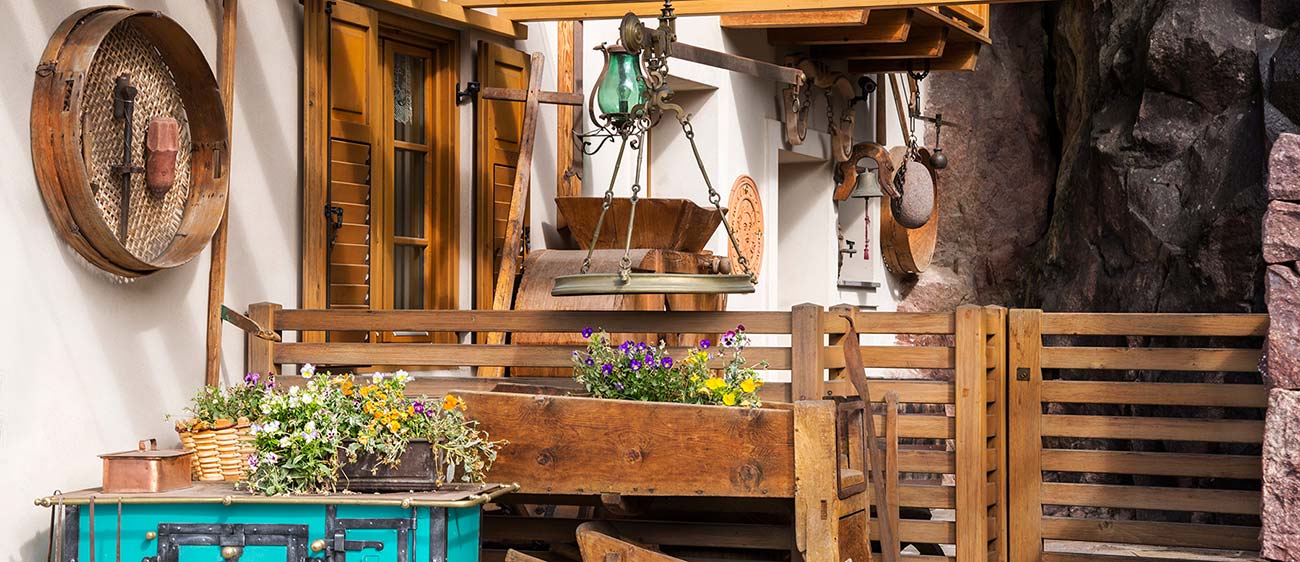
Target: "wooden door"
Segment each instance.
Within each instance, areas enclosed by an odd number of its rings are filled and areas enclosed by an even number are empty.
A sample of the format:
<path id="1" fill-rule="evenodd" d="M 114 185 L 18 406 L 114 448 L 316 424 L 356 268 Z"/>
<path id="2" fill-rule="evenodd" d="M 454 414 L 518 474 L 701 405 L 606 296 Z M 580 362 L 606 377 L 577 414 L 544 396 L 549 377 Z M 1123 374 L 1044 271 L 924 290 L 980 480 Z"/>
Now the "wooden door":
<path id="1" fill-rule="evenodd" d="M 474 297 L 475 309 L 491 309 L 496 278 L 500 263 L 520 147 L 524 104 L 516 102 L 480 99 L 477 105 L 476 124 L 476 143 Z M 480 41 L 478 47 L 478 80 L 482 86 L 527 89 L 530 69 L 529 57 L 523 52 L 496 44 Z"/>

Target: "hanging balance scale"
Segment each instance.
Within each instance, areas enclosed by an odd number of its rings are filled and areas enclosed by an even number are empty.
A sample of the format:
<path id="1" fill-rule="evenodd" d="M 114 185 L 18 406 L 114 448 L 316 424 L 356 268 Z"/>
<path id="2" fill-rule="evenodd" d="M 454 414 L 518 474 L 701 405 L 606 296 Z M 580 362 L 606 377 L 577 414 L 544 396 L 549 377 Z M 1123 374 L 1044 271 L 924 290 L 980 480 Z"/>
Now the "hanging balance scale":
<path id="1" fill-rule="evenodd" d="M 227 124 L 216 81 L 199 47 L 180 25 L 160 13 L 110 6 L 78 10 L 60 24 L 46 47 L 36 71 L 31 117 L 33 161 L 41 194 L 60 237 L 90 263 L 118 277 L 130 279 L 184 264 L 198 255 L 211 239 L 225 210 L 229 169 Z"/>
<path id="2" fill-rule="evenodd" d="M 598 47 L 605 55 L 604 67 L 589 100 L 589 115 L 598 130 L 590 135 L 619 140 L 619 150 L 587 253 L 578 274 L 556 277 L 551 296 L 573 296 L 615 294 L 710 294 L 754 292 L 757 279 L 747 256 L 739 252 L 723 264 L 735 261 L 742 273 L 733 274 L 728 267 L 718 274 L 636 273 L 632 272 L 631 243 L 641 185 L 645 136 L 667 113 L 677 120 L 689 144 L 706 187 L 709 201 L 720 218 L 732 248 L 742 248 L 721 204 L 721 196 L 711 183 L 696 143 L 690 115 L 680 106 L 671 102 L 673 92 L 668 84 L 668 62 L 675 39 L 675 18 L 671 0 L 665 0 L 657 29 L 650 30 L 631 12 L 621 21 L 619 45 Z M 636 153 L 624 252 L 616 273 L 591 273 L 592 256 L 614 198 L 614 189 L 620 168 L 629 145 Z"/>

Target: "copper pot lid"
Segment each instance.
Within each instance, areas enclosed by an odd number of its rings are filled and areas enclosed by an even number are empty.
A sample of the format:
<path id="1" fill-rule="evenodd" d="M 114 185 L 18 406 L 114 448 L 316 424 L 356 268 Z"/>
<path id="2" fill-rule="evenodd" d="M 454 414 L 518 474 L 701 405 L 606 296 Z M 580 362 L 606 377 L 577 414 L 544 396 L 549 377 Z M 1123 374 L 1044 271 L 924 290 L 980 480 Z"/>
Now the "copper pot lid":
<path id="1" fill-rule="evenodd" d="M 158 459 L 171 458 L 191 455 L 195 451 L 175 449 L 158 449 L 156 439 L 140 440 L 136 450 L 100 454 L 99 457 L 105 459 L 139 458 L 146 459 Z"/>

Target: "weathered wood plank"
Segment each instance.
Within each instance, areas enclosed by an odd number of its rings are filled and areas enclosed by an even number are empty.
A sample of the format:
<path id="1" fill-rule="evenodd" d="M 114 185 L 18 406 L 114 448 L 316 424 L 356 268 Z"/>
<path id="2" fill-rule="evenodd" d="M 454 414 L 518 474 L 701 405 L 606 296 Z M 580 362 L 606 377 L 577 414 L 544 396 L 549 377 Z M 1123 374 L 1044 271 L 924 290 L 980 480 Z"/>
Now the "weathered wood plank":
<path id="1" fill-rule="evenodd" d="M 417 330 L 454 332 L 498 330 L 516 332 L 578 332 L 585 328 L 604 329 L 612 333 L 642 333 L 646 332 L 711 334 L 733 329 L 742 323 L 750 334 L 790 334 L 792 315 L 788 312 L 715 312 L 693 311 L 672 312 L 642 311 L 438 310 L 380 310 L 350 311 L 328 310 L 283 310 L 276 320 L 276 330 Z"/>
<path id="2" fill-rule="evenodd" d="M 572 353 L 582 348 L 574 346 L 552 345 L 479 344 L 410 344 L 398 343 L 378 345 L 343 343 L 287 343 L 275 345 L 275 363 L 307 363 L 333 365 L 413 365 L 495 367 L 572 367 Z M 767 361 L 772 369 L 789 369 L 791 360 L 789 348 L 754 348 L 745 349 L 745 358 L 752 363 Z M 666 350 L 671 354 L 681 358 L 690 348 L 673 347 Z M 710 364 L 716 368 L 723 366 L 724 360 L 714 358 Z"/>
<path id="3" fill-rule="evenodd" d="M 838 520 L 834 517 L 828 517 L 828 513 L 839 513 L 835 506 L 826 504 L 838 501 L 837 484 L 836 432 L 831 429 L 835 427 L 836 404 L 832 401 L 816 400 L 802 400 L 795 403 L 793 415 L 795 490 L 794 506 L 795 512 L 795 548 L 802 560 L 835 560 L 840 550 Z"/>
<path id="4" fill-rule="evenodd" d="M 1261 494 L 1257 491 L 1113 485 L 1044 482 L 1042 486 L 1042 502 L 1046 504 L 1177 511 L 1186 511 L 1258 515 L 1260 511 Z"/>
<path id="5" fill-rule="evenodd" d="M 858 311 L 853 313 L 853 318 L 859 334 L 953 334 L 955 329 L 954 313 L 870 312 Z M 828 315 L 824 316 L 823 331 L 832 334 L 843 334 L 847 329 L 848 323 L 840 314 Z"/>
<path id="6" fill-rule="evenodd" d="M 1199 477 L 1216 478 L 1259 479 L 1263 473 L 1259 456 L 1245 455 L 1227 455 L 1083 450 L 1043 449 L 1041 470 L 1052 471 Z"/>
<path id="7" fill-rule="evenodd" d="M 779 12 L 736 14 L 725 14 L 720 17 L 720 27 L 734 29 L 762 29 L 778 27 L 800 28 L 854 25 L 865 24 L 871 11 L 863 8 L 842 9 L 800 12 Z"/>
<path id="8" fill-rule="evenodd" d="M 747 409 L 501 393 L 461 392 L 468 406 L 467 414 L 495 439 L 510 439 L 511 445 L 503 448 L 492 472 L 495 479 L 521 482 L 524 493 L 589 494 L 611 492 L 632 495 L 726 496 L 749 497 L 794 497 L 793 412 L 780 409 Z"/>
<path id="9" fill-rule="evenodd" d="M 989 530 L 987 523 L 987 502 L 984 497 L 987 474 L 983 464 L 988 433 L 986 402 L 985 398 L 987 366 L 985 362 L 985 346 L 987 337 L 980 307 L 964 304 L 956 310 L 956 419 L 963 420 L 956 428 L 955 442 L 956 458 L 956 507 L 957 559 L 973 560 L 983 558 L 987 553 Z"/>
<path id="10" fill-rule="evenodd" d="M 1076 381 L 1053 380 L 1042 382 L 1042 401 L 1047 402 L 1108 404 L 1173 405 L 1263 408 L 1267 406 L 1267 391 L 1263 385 L 1253 384 L 1169 383 Z"/>
<path id="11" fill-rule="evenodd" d="M 1259 527 L 1138 521 L 1107 520 L 1082 518 L 1044 517 L 1042 521 L 1043 537 L 1051 539 L 1172 546 L 1253 550 L 1259 550 Z"/>
<path id="12" fill-rule="evenodd" d="M 1080 335 L 1163 336 L 1262 336 L 1266 334 L 1268 325 L 1268 316 L 1264 314 L 1140 313 L 1043 313 L 1043 334 Z"/>
<path id="13" fill-rule="evenodd" d="M 1130 370 L 1217 371 L 1257 372 L 1261 353 L 1259 349 L 1194 348 L 1148 348 L 1080 347 L 1043 347 L 1041 354 L 1043 368 Z"/>
<path id="14" fill-rule="evenodd" d="M 1009 558 L 1012 562 L 1039 562 L 1042 555 L 1041 516 L 1041 486 L 1042 482 L 1040 453 L 1042 445 L 1042 404 L 1041 391 L 1042 379 L 1039 357 L 1041 346 L 1041 311 L 1014 309 L 1008 313 L 1008 368 L 1009 386 L 1007 415 L 1016 422 L 1008 424 L 1008 488 L 1016 492 L 1008 496 L 1008 525 L 1010 534 L 1007 538 Z"/>
<path id="15" fill-rule="evenodd" d="M 1262 443 L 1264 422 L 1252 420 L 1233 420 L 1194 418 L 1175 418 L 1071 415 L 1042 415 L 1042 432 L 1043 436 L 1115 439 L 1169 440 L 1212 442 Z"/>
<path id="16" fill-rule="evenodd" d="M 956 350 L 950 347 L 903 346 L 860 346 L 865 367 L 872 368 L 935 369 L 950 369 L 956 367 Z M 836 347 L 825 347 L 822 351 L 824 367 L 831 370 L 845 367 L 843 349 Z"/>
<path id="17" fill-rule="evenodd" d="M 821 328 L 825 313 L 821 306 L 808 303 L 793 306 L 791 314 L 791 391 L 793 400 L 819 399 L 824 395 L 825 365 L 825 353 L 823 349 L 825 338 Z"/>

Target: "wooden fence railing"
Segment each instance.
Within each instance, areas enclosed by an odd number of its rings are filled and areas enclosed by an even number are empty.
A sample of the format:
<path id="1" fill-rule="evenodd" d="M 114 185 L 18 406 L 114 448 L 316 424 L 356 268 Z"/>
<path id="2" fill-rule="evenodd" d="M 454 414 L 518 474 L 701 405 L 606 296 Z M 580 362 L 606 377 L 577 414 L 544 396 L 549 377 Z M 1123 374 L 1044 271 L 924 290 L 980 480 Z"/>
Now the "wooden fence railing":
<path id="1" fill-rule="evenodd" d="M 1089 541 L 1258 550 L 1257 521 L 1247 519 L 1258 513 L 1259 451 L 1264 393 L 1255 370 L 1265 315 L 1070 314 L 971 306 L 944 313 L 883 313 L 805 305 L 774 312 L 475 311 L 355 311 L 287 310 L 264 302 L 250 307 L 250 318 L 277 331 L 579 332 L 584 327 L 601 327 L 613 333 L 718 334 L 743 323 L 750 334 L 788 337 L 790 343 L 749 348 L 746 357 L 790 374 L 790 382 L 770 382 L 761 389 L 764 401 L 783 402 L 856 394 L 847 379 L 841 343 L 850 314 L 863 339 L 862 358 L 872 372 L 871 391 L 879 428 L 892 418 L 899 442 L 894 469 L 904 476 L 887 491 L 906 511 L 897 534 L 904 545 L 916 545 L 923 554 L 915 560 L 1076 560 L 1073 554 L 1055 551 L 1052 541 Z M 575 347 L 562 345 L 280 343 L 249 336 L 248 370 L 277 373 L 280 364 L 507 367 L 568 367 Z M 420 376 L 409 387 L 417 393 L 492 389 L 502 378 Z M 1192 513 L 1184 521 L 1147 521 L 1148 509 Z M 896 392 L 903 413 L 885 417 L 883 401 L 887 392 Z M 515 382 L 573 385 L 568 378 L 511 380 Z M 1190 348 L 1181 338 L 1209 338 Z M 1167 443 L 1200 442 L 1200 450 Z M 1175 375 L 1164 371 L 1238 374 Z"/>
<path id="2" fill-rule="evenodd" d="M 1267 328 L 1266 315 L 1155 314 L 1071 314 L 1012 309 L 1009 316 L 1010 417 L 1010 498 L 1011 561 L 1065 561 L 1105 559 L 1106 551 L 1061 541 L 1252 551 L 1259 549 L 1260 457 L 1266 394 L 1257 371 L 1259 340 Z"/>

